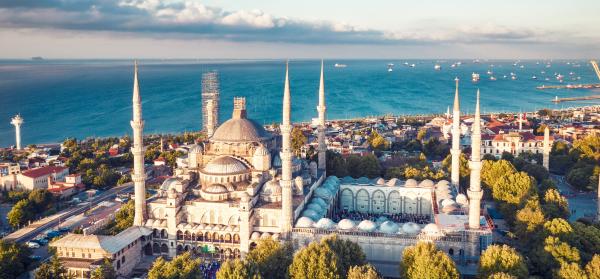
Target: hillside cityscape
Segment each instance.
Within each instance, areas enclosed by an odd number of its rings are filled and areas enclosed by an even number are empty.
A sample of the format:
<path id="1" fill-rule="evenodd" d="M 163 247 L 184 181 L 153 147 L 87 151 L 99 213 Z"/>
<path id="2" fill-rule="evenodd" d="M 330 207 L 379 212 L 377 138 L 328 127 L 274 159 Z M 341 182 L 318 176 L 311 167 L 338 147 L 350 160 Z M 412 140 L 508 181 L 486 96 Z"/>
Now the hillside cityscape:
<path id="1" fill-rule="evenodd" d="M 432 3 L 399 3 L 388 1 L 367 5 L 349 1 L 286 3 L 222 1 L 94 0 L 86 2 L 52 0 L 0 2 L 0 33 L 7 43 L 0 47 L 0 157 L 0 278 L 68 279 L 72 278 L 225 279 L 381 279 L 385 278 L 430 279 L 523 279 L 527 278 L 600 279 L 600 71 L 596 58 L 600 38 L 581 18 L 592 18 L 600 3 L 585 0 L 567 7 L 550 0 L 528 19 L 521 11 L 530 8 L 527 3 L 469 3 L 451 7 L 444 1 Z M 473 15 L 473 19 L 460 19 L 449 15 Z M 404 19 L 389 10 L 404 10 Z M 581 57 L 565 58 L 564 50 Z M 494 17 L 494 25 L 481 17 Z"/>

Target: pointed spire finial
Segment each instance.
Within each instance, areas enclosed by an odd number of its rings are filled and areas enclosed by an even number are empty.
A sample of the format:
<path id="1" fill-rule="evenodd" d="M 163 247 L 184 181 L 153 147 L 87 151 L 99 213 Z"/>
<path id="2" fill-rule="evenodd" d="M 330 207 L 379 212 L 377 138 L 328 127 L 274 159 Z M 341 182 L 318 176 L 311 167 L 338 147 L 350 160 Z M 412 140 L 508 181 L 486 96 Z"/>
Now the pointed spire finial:
<path id="1" fill-rule="evenodd" d="M 289 79 L 289 62 L 290 61 L 286 60 L 286 72 L 284 88 L 283 109 L 283 118 L 282 123 L 286 125 L 289 125 L 291 120 L 290 119 L 291 99 Z"/>
<path id="2" fill-rule="evenodd" d="M 455 91 L 454 104 L 453 109 L 454 111 L 458 111 L 460 110 L 459 99 L 459 80 L 457 76 L 455 79 L 456 87 Z"/>

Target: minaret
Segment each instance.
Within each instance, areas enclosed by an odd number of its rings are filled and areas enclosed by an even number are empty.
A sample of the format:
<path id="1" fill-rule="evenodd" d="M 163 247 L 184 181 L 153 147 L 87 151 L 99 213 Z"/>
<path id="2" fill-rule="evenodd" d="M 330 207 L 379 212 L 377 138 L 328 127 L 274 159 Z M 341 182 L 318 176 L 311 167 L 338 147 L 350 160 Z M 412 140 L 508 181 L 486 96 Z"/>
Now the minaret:
<path id="1" fill-rule="evenodd" d="M 133 130 L 133 145 L 131 149 L 134 157 L 134 168 L 132 174 L 132 180 L 134 183 L 135 205 L 135 212 L 133 224 L 135 226 L 140 226 L 144 225 L 146 217 L 146 200 L 145 181 L 146 177 L 144 167 L 144 161 L 145 149 L 143 143 L 143 134 L 144 122 L 142 118 L 142 107 L 138 79 L 138 71 L 137 62 L 136 60 L 134 71 L 133 98 L 133 119 L 130 123 Z"/>
<path id="2" fill-rule="evenodd" d="M 522 125 L 523 123 L 522 114 L 520 110 L 518 117 L 519 132 L 523 131 L 522 130 Z"/>
<path id="3" fill-rule="evenodd" d="M 548 126 L 546 126 L 544 131 L 543 150 L 543 167 L 547 169 L 549 172 L 549 157 L 551 149 L 550 142 L 549 130 Z"/>
<path id="4" fill-rule="evenodd" d="M 286 238 L 291 231 L 293 219 L 292 188 L 293 181 L 292 180 L 292 162 L 291 139 L 291 132 L 292 128 L 290 119 L 291 109 L 291 101 L 288 69 L 288 65 L 286 61 L 286 73 L 284 89 L 283 106 L 283 114 L 282 125 L 280 126 L 282 138 L 282 150 L 281 154 L 282 166 L 282 173 L 280 183 L 282 190 L 282 212 L 281 229 L 282 233 Z"/>
<path id="5" fill-rule="evenodd" d="M 21 150 L 21 126 L 24 122 L 24 119 L 19 115 L 21 114 L 17 114 L 16 116 L 12 118 L 10 124 L 14 125 L 15 127 L 16 147 L 17 150 Z"/>
<path id="6" fill-rule="evenodd" d="M 319 103 L 317 107 L 318 115 L 319 119 L 318 130 L 318 168 L 321 172 L 325 172 L 326 166 L 326 155 L 327 147 L 325 141 L 325 129 L 326 107 L 325 102 L 324 79 L 324 74 L 323 59 L 321 62 L 321 71 L 319 89 Z"/>
<path id="7" fill-rule="evenodd" d="M 470 186 L 467 192 L 469 199 L 469 228 L 474 229 L 479 229 L 480 225 L 480 202 L 483 195 L 480 178 L 481 168 L 481 130 L 480 107 L 480 103 L 479 99 L 480 94 L 478 89 L 477 96 L 475 114 L 472 130 L 471 139 L 471 151 L 472 149 L 471 160 L 469 163 L 469 167 L 471 171 L 470 178 Z"/>
<path id="8" fill-rule="evenodd" d="M 214 133 L 215 127 L 215 123 L 214 114 L 212 113 L 207 113 L 206 118 L 207 123 L 206 124 L 206 129 L 207 137 L 210 138 Z M 212 100 L 207 100 L 206 103 L 206 107 L 207 111 L 211 112 L 214 111 L 214 101 Z"/>
<path id="9" fill-rule="evenodd" d="M 458 88 L 459 80 L 457 77 L 455 80 L 456 84 L 456 88 L 455 93 L 453 110 L 452 133 L 452 146 L 450 152 L 452 156 L 451 167 L 451 183 L 456 189 L 458 191 L 460 190 L 459 186 L 460 170 L 460 157 L 461 153 L 460 144 L 460 114 L 459 93 Z"/>

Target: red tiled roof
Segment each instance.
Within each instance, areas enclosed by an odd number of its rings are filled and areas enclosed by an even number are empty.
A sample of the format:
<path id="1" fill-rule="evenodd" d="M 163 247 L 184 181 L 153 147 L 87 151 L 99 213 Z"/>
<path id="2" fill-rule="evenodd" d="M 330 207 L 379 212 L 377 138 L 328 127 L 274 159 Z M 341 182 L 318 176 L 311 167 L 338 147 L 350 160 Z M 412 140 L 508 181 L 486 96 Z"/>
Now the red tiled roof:
<path id="1" fill-rule="evenodd" d="M 68 169 L 67 167 L 53 166 L 45 166 L 47 167 L 42 167 L 34 169 L 29 170 L 22 172 L 23 175 L 28 177 L 35 178 L 47 175 L 54 173 L 58 173 Z"/>

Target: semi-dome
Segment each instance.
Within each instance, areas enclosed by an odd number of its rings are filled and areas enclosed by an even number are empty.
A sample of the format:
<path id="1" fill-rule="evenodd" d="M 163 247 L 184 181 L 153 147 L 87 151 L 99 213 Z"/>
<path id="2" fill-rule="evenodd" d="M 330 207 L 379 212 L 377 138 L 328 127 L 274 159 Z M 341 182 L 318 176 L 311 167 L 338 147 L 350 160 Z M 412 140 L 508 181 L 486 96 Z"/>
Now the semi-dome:
<path id="1" fill-rule="evenodd" d="M 379 178 L 375 180 L 375 184 L 379 185 L 383 185 L 385 184 L 385 180 L 384 179 L 380 177 L 381 178 Z"/>
<path id="2" fill-rule="evenodd" d="M 227 193 L 228 191 L 226 187 L 220 184 L 213 184 L 203 189 L 204 192 L 209 193 L 216 194 Z"/>
<path id="3" fill-rule="evenodd" d="M 405 183 L 405 187 L 417 187 L 417 185 L 418 185 L 416 180 L 414 179 L 407 179 Z"/>
<path id="4" fill-rule="evenodd" d="M 393 178 L 391 179 L 388 181 L 387 181 L 386 185 L 389 186 L 396 186 L 396 185 L 398 181 L 398 179 L 397 178 Z"/>
<path id="5" fill-rule="evenodd" d="M 327 218 L 322 218 L 314 225 L 316 228 L 328 230 L 334 228 L 336 224 L 331 219 Z"/>
<path id="6" fill-rule="evenodd" d="M 380 230 L 382 233 L 391 234 L 397 233 L 399 229 L 399 225 L 394 222 L 390 221 L 384 221 L 380 226 Z"/>
<path id="7" fill-rule="evenodd" d="M 418 234 L 421 230 L 420 226 L 417 224 L 412 222 L 408 222 L 408 223 L 403 224 L 402 229 L 405 233 L 410 234 Z"/>
<path id="8" fill-rule="evenodd" d="M 303 216 L 299 218 L 296 224 L 296 227 L 301 228 L 311 228 L 314 226 L 314 222 L 311 218 Z"/>
<path id="9" fill-rule="evenodd" d="M 248 169 L 245 164 L 238 160 L 232 157 L 228 156 L 221 156 L 211 160 L 204 168 L 202 172 L 212 174 L 233 174 L 246 172 Z"/>
<path id="10" fill-rule="evenodd" d="M 352 220 L 348 219 L 342 219 L 338 224 L 338 228 L 342 230 L 350 230 L 354 228 L 355 224 Z"/>
<path id="11" fill-rule="evenodd" d="M 360 222 L 358 226 L 359 230 L 367 232 L 372 232 L 376 230 L 377 226 L 373 221 L 369 220 L 364 220 Z"/>
<path id="12" fill-rule="evenodd" d="M 229 142 L 257 142 L 269 139 L 273 136 L 265 130 L 262 125 L 259 124 L 252 120 L 245 118 L 232 118 L 220 125 L 214 133 L 210 140 L 212 141 Z"/>

